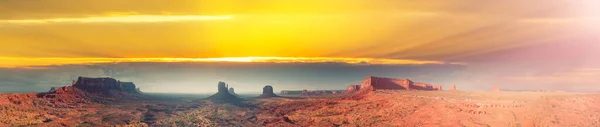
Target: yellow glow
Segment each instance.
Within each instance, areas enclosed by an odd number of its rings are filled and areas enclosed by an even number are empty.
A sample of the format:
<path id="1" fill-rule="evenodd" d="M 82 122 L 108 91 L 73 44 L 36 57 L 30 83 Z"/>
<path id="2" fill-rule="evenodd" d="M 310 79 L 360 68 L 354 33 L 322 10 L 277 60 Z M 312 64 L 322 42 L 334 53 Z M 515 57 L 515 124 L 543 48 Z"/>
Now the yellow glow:
<path id="1" fill-rule="evenodd" d="M 456 9 L 452 7 L 472 6 L 470 2 L 425 1 L 313 0 L 290 1 L 286 0 L 251 1 L 237 0 L 195 0 L 183 2 L 171 2 L 101 1 L 92 0 L 84 2 L 34 2 L 32 7 L 25 4 L 6 5 L 8 12 L 0 21 L 0 57 L 74 57 L 165 58 L 221 58 L 254 56 L 307 57 L 336 57 L 340 58 L 369 57 L 404 59 L 449 60 L 541 43 L 552 42 L 566 38 L 578 38 L 587 34 L 597 33 L 600 28 L 596 22 L 600 20 L 597 14 L 599 2 L 588 1 L 582 2 L 573 1 L 537 3 L 533 1 L 498 2 L 498 4 L 482 4 L 469 9 Z M 553 9 L 563 5 L 568 8 Z M 16 24 L 36 24 L 34 25 L 14 25 Z M 249 61 L 247 58 L 238 61 Z"/>
<path id="2" fill-rule="evenodd" d="M 0 68 L 30 68 L 34 69 L 40 66 L 65 65 L 76 64 L 87 64 L 110 63 L 133 62 L 162 62 L 166 63 L 171 62 L 230 62 L 257 63 L 326 63 L 331 62 L 353 64 L 384 64 L 388 65 L 395 64 L 444 64 L 444 62 L 438 61 L 428 61 L 410 60 L 390 59 L 368 58 L 341 58 L 319 57 L 241 57 L 219 58 L 29 58 L 7 57 L 0 57 L 0 64 Z M 462 64 L 460 63 L 448 63 L 451 64 Z"/>
<path id="3" fill-rule="evenodd" d="M 144 22 L 162 22 L 185 21 L 194 21 L 217 20 L 224 20 L 231 19 L 234 17 L 229 15 L 223 16 L 211 16 L 189 15 L 126 15 L 114 14 L 110 13 L 114 16 L 100 17 L 96 17 L 74 18 L 63 18 L 41 19 L 35 19 L 13 20 L 0 20 L 0 23 L 4 22 L 7 23 L 17 23 L 28 24 L 51 23 L 63 23 L 67 22 L 84 23 L 90 23 L 113 22 L 131 23 Z"/>

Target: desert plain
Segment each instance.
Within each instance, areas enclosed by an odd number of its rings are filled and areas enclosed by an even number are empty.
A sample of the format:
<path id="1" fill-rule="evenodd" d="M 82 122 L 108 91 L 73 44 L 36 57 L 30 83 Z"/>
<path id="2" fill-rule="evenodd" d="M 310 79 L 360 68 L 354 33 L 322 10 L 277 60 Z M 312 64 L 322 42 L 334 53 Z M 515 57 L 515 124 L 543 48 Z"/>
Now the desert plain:
<path id="1" fill-rule="evenodd" d="M 600 126 L 600 93 L 586 93 L 543 91 L 527 91 L 521 92 L 499 91 L 478 91 L 438 90 L 434 91 L 418 90 L 373 89 L 366 91 L 362 91 L 322 95 L 276 95 L 271 93 L 274 86 L 265 87 L 262 95 L 241 95 L 225 93 L 224 83 L 219 83 L 217 94 L 212 96 L 188 94 L 167 94 L 145 93 L 138 91 L 113 91 L 109 94 L 101 94 L 96 91 L 86 90 L 75 82 L 74 85 L 55 89 L 49 92 L 39 93 L 8 93 L 0 94 L 0 126 L 62 126 L 85 127 L 107 126 L 128 127 L 175 127 L 191 127 L 228 126 L 251 127 L 255 126 L 294 127 L 360 127 L 367 126 L 384 127 L 399 126 L 403 127 L 410 126 L 420 127 L 429 126 L 454 127 L 458 126 L 473 127 L 557 127 L 570 126 L 585 127 Z"/>

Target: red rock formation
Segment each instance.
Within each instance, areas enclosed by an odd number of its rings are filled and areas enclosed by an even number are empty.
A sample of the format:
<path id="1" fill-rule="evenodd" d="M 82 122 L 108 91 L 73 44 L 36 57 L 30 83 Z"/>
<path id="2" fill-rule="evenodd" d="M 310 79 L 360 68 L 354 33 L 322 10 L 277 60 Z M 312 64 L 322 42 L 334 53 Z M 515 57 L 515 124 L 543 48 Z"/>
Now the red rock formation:
<path id="1" fill-rule="evenodd" d="M 365 79 L 360 86 L 360 90 L 348 98 L 349 99 L 359 99 L 369 96 L 367 95 L 371 95 L 372 91 L 379 90 L 418 90 L 433 91 L 437 91 L 442 90 L 442 87 L 438 85 L 432 85 L 425 83 L 414 82 L 408 79 L 397 79 L 391 78 L 375 77 L 371 76 L 366 78 Z"/>
<path id="2" fill-rule="evenodd" d="M 381 78 L 383 77 L 374 77 L 370 76 L 372 77 L 367 77 L 363 82 L 360 87 L 360 89 L 368 89 L 372 90 L 385 89 L 408 90 L 427 90 L 431 91 L 436 90 L 442 90 L 441 86 L 434 86 L 426 83 L 412 82 L 411 80 L 407 79 Z"/>
<path id="3" fill-rule="evenodd" d="M 414 82 L 413 85 L 410 85 L 411 88 L 417 90 L 431 90 L 429 91 L 434 90 L 442 90 L 442 87 L 439 85 L 435 85 L 435 86 L 430 84 L 417 82 Z"/>
<path id="4" fill-rule="evenodd" d="M 89 96 L 88 95 L 87 92 L 83 91 L 72 86 L 67 86 L 63 87 L 60 87 L 51 89 L 49 92 L 45 93 L 41 93 L 37 95 L 40 98 L 47 98 L 51 99 L 54 98 L 64 100 L 71 100 L 84 98 Z"/>
<path id="5" fill-rule="evenodd" d="M 399 89 L 410 90 L 410 84 L 414 83 L 413 82 L 407 79 L 396 79 L 386 78 L 374 77 L 370 76 L 372 77 L 367 77 L 362 83 L 360 89 L 365 89 L 363 90 L 369 89 L 373 90 L 382 89 Z"/>
<path id="6" fill-rule="evenodd" d="M 65 86 L 67 87 L 62 87 L 56 88 L 54 89 L 54 93 L 58 94 L 62 94 L 75 93 L 76 91 L 74 87 L 70 86 Z"/>
<path id="7" fill-rule="evenodd" d="M 438 91 L 442 91 L 443 89 L 441 85 L 434 85 L 433 88 L 434 89 Z"/>
<path id="8" fill-rule="evenodd" d="M 426 83 L 417 82 L 413 82 L 414 88 L 423 89 L 433 89 L 431 85 Z"/>
<path id="9" fill-rule="evenodd" d="M 269 85 L 265 86 L 263 89 L 263 93 L 259 96 L 257 97 L 260 98 L 268 98 L 275 97 L 279 97 L 278 95 L 274 94 L 273 89 L 273 87 Z"/>
<path id="10" fill-rule="evenodd" d="M 19 105 L 30 105 L 31 101 L 33 101 L 36 97 L 36 95 L 34 94 L 8 94 L 7 96 L 6 94 L 7 101 L 8 102 Z M 6 103 L 6 102 L 0 101 L 0 105 L 2 103 Z"/>
<path id="11" fill-rule="evenodd" d="M 353 93 L 359 91 L 361 87 L 360 85 L 350 85 L 346 87 L 346 91 L 343 92 L 345 93 Z"/>

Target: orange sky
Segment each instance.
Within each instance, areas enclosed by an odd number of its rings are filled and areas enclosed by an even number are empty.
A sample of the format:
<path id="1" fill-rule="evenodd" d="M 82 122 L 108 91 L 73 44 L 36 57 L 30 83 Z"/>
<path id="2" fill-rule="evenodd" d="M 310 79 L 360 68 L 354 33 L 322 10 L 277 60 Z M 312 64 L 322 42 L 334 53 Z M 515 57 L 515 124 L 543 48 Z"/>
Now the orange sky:
<path id="1" fill-rule="evenodd" d="M 234 57 L 321 57 L 344 58 L 372 58 L 443 61 L 514 48 L 571 39 L 594 34 L 600 30 L 599 2 L 583 0 L 566 1 L 562 0 L 534 0 L 530 1 L 508 0 L 485 1 L 471 0 L 451 1 L 441 0 L 424 1 L 352 0 L 306 0 L 298 1 L 264 0 L 255 1 L 233 0 L 216 1 L 206 0 L 183 0 L 176 3 L 166 0 L 128 0 L 93 0 L 73 2 L 68 0 L 40 1 L 19 1 L 0 1 L 0 12 L 12 12 L 0 14 L 0 56 L 16 59 L 21 58 L 163 58 L 211 58 Z M 22 63 L 25 61 L 16 61 L 11 63 Z"/>

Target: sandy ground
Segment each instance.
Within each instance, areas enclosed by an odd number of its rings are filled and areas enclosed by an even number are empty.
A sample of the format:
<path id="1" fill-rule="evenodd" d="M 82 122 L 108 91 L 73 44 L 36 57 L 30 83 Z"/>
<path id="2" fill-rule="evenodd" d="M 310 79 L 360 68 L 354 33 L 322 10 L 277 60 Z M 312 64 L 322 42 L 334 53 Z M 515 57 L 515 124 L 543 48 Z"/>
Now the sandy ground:
<path id="1" fill-rule="evenodd" d="M 202 100 L 202 97 L 174 97 L 177 95 L 160 95 L 144 96 L 134 100 L 96 100 L 76 99 L 63 100 L 59 98 L 51 99 L 38 98 L 33 94 L 0 94 L 0 126 L 174 126 L 312 126 L 317 127 L 354 126 L 444 126 L 453 127 L 457 126 L 528 127 L 533 126 L 548 127 L 579 126 L 583 127 L 600 126 L 600 94 L 534 92 L 461 92 L 439 91 L 378 91 L 367 97 L 357 100 L 344 99 L 340 97 L 305 97 L 285 98 L 251 99 L 240 104 L 216 103 Z"/>

